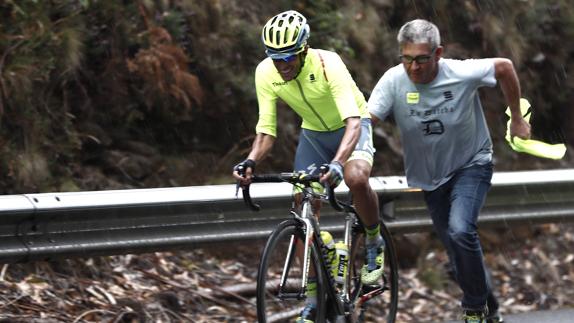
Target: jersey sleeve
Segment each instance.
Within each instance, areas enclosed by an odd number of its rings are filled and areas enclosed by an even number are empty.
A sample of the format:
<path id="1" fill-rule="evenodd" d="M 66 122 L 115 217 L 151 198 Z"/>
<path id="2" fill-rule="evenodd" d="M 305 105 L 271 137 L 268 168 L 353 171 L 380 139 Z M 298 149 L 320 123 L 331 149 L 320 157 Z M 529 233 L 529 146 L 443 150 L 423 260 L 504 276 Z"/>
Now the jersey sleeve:
<path id="1" fill-rule="evenodd" d="M 338 111 L 342 121 L 350 117 L 360 117 L 361 115 L 359 107 L 356 101 L 355 94 L 353 90 L 356 85 L 352 77 L 341 58 L 336 54 L 327 64 L 332 65 L 325 68 L 329 86 Z"/>
<path id="2" fill-rule="evenodd" d="M 380 79 L 377 83 L 370 96 L 368 102 L 368 111 L 382 121 L 386 119 L 392 111 L 393 103 L 392 88 L 393 88 L 392 70 L 388 70 Z"/>
<path id="3" fill-rule="evenodd" d="M 256 126 L 256 133 L 264 133 L 276 137 L 276 110 L 277 96 L 266 79 L 264 69 L 260 64 L 256 69 L 255 78 L 255 82 L 259 111 L 259 115 L 258 122 Z"/>

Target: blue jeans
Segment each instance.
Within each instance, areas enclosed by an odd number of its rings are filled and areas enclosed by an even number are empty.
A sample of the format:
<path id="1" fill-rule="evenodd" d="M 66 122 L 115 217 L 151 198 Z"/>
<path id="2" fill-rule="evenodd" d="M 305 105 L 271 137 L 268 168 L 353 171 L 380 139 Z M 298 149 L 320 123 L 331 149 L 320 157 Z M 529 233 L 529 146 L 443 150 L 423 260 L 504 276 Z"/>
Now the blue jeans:
<path id="1" fill-rule="evenodd" d="M 498 305 L 491 291 L 489 278 L 483 260 L 483 254 L 477 230 L 477 221 L 479 212 L 483 205 L 488 191 L 491 185 L 493 171 L 491 163 L 483 165 L 476 165 L 458 170 L 450 180 L 433 191 L 424 191 L 424 197 L 433 222 L 434 229 L 447 250 L 456 280 L 463 292 L 462 307 L 466 309 L 483 309 L 488 300 L 489 305 L 491 311 L 497 310 Z"/>

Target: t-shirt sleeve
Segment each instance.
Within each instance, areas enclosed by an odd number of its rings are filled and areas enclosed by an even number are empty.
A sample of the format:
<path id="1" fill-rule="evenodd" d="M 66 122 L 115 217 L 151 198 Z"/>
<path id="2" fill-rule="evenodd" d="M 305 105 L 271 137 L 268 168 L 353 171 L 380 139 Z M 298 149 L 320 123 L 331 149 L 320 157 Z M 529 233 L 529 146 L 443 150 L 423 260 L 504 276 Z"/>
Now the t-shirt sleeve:
<path id="1" fill-rule="evenodd" d="M 369 112 L 381 120 L 385 120 L 388 117 L 392 110 L 393 103 L 393 97 L 392 92 L 393 84 L 392 73 L 389 69 L 380 79 L 373 90 L 370 97 L 368 101 L 368 108 Z"/>
<path id="2" fill-rule="evenodd" d="M 277 128 L 276 127 L 276 110 L 277 96 L 270 86 L 269 82 L 266 81 L 263 69 L 260 64 L 256 69 L 255 78 L 256 91 L 259 110 L 259 118 L 256 127 L 256 133 L 264 133 L 276 137 Z"/>
<path id="3" fill-rule="evenodd" d="M 481 62 L 483 66 L 483 72 L 481 80 L 481 83 L 485 86 L 494 87 L 497 83 L 497 81 L 495 75 L 495 68 L 494 59 L 482 59 Z"/>
<path id="4" fill-rule="evenodd" d="M 483 59 L 469 59 L 459 62 L 465 66 L 456 69 L 461 73 L 465 73 L 475 82 L 477 87 L 485 86 L 492 87 L 496 85 L 497 81 L 495 77 L 495 72 L 494 59 L 488 58 Z"/>
<path id="5" fill-rule="evenodd" d="M 356 85 L 352 77 L 341 58 L 337 55 L 325 63 L 330 65 L 325 68 L 329 86 L 338 111 L 342 121 L 350 117 L 360 117 L 361 114 L 354 95 L 353 89 Z"/>

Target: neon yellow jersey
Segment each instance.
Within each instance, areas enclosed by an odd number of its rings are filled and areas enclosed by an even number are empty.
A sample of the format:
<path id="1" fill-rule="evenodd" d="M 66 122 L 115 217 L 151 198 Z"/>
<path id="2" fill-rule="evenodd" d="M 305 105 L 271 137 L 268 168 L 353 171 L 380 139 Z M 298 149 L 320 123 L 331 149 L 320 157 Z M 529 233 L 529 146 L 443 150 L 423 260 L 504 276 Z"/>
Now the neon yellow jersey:
<path id="1" fill-rule="evenodd" d="M 270 57 L 263 60 L 256 68 L 255 79 L 259 110 L 259 119 L 255 132 L 276 136 L 276 104 L 278 97 L 286 103 L 302 118 L 302 128 L 318 131 L 334 131 L 344 126 L 344 119 L 351 117 L 370 118 L 364 96 L 358 88 L 339 55 L 333 52 L 309 48 L 304 65 L 299 75 L 295 79 L 285 82 L 277 71 Z"/>

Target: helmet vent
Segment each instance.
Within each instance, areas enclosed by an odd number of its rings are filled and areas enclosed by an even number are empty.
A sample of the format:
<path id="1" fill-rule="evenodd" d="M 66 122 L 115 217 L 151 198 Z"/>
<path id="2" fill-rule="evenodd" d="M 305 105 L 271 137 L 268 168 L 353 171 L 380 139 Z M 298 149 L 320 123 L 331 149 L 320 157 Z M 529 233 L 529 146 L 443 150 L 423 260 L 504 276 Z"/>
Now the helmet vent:
<path id="1" fill-rule="evenodd" d="M 296 41 L 296 40 L 299 35 L 298 29 L 297 32 L 295 32 L 292 34 L 291 41 Z"/>

